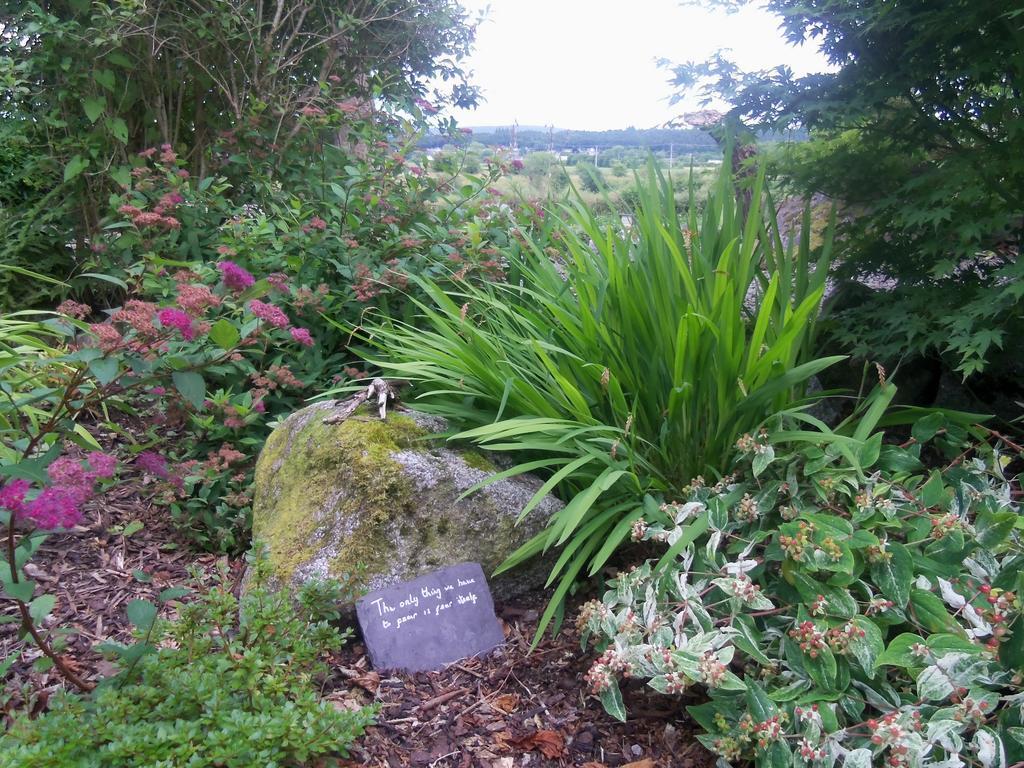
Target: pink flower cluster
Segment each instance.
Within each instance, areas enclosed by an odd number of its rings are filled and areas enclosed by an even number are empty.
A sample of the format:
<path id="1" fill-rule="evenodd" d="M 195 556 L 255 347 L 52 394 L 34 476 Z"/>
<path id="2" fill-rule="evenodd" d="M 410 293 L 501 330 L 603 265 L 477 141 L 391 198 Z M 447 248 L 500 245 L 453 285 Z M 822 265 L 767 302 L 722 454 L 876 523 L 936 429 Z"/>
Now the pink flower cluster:
<path id="1" fill-rule="evenodd" d="M 136 458 L 135 465 L 145 473 L 161 478 L 167 478 L 169 475 L 166 459 L 158 453 L 151 451 L 142 451 Z"/>
<path id="2" fill-rule="evenodd" d="M 304 346 L 311 347 L 313 346 L 314 342 L 308 329 L 297 327 L 292 327 L 290 330 L 290 334 L 293 340 Z"/>
<path id="3" fill-rule="evenodd" d="M 236 292 L 240 292 L 252 286 L 255 282 L 254 276 L 246 270 L 234 262 L 225 260 L 218 262 L 217 267 L 221 273 L 223 282 L 228 289 Z"/>
<path id="4" fill-rule="evenodd" d="M 32 499 L 26 502 L 26 498 L 33 486 L 25 479 L 15 479 L 0 487 L 0 507 L 7 509 L 17 518 L 29 521 L 40 529 L 69 528 L 80 522 L 82 512 L 81 507 L 93 495 L 97 480 L 113 478 L 117 463 L 115 458 L 96 450 L 86 455 L 87 467 L 81 460 L 65 456 L 58 458 L 48 467 L 47 472 L 51 484 L 43 489 Z"/>
<path id="5" fill-rule="evenodd" d="M 201 316 L 207 309 L 219 306 L 222 300 L 212 292 L 209 287 L 200 283 L 179 283 L 177 304 L 193 317 Z"/>
<path id="6" fill-rule="evenodd" d="M 76 302 L 69 299 L 62 302 L 56 309 L 57 312 L 78 319 L 83 319 L 91 313 L 92 309 L 89 305 Z"/>
<path id="7" fill-rule="evenodd" d="M 179 193 L 168 193 L 162 197 L 152 211 L 146 212 L 131 204 L 125 204 L 118 207 L 118 212 L 131 219 L 133 224 L 140 229 L 147 227 L 157 227 L 167 230 L 173 230 L 180 229 L 180 221 L 172 215 L 168 215 L 183 199 Z"/>
<path id="8" fill-rule="evenodd" d="M 275 305 L 254 298 L 248 305 L 249 311 L 259 319 L 276 328 L 289 330 L 292 340 L 302 345 L 309 347 L 313 346 L 314 341 L 308 329 L 290 326 L 290 322 L 285 312 Z"/>
<path id="9" fill-rule="evenodd" d="M 168 307 L 160 310 L 158 314 L 158 318 L 162 326 L 166 328 L 176 328 L 181 334 L 184 339 L 190 341 L 195 338 L 196 332 L 192 319 L 188 313 L 180 309 Z"/>
<path id="10" fill-rule="evenodd" d="M 284 329 L 288 327 L 290 323 L 286 314 L 277 306 L 255 299 L 249 302 L 249 310 L 259 319 L 275 327 Z"/>

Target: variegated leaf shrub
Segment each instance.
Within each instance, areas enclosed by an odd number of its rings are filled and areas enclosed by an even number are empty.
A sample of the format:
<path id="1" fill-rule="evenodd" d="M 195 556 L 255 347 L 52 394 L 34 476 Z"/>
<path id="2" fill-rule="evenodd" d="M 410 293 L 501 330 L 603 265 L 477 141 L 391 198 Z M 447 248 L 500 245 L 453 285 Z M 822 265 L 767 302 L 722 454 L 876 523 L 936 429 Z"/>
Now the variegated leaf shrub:
<path id="1" fill-rule="evenodd" d="M 730 765 L 867 767 L 873 765 L 943 768 L 1010 766 L 1023 758 L 1024 652 L 1022 518 L 1004 470 L 1009 460 L 1001 445 L 959 453 L 945 468 L 928 471 L 920 461 L 921 444 L 882 447 L 878 437 L 867 451 L 852 454 L 834 434 L 816 441 L 806 432 L 797 433 L 800 443 L 788 442 L 785 432 L 741 437 L 735 474 L 710 485 L 697 478 L 680 499 L 661 504 L 648 496 L 645 517 L 634 522 L 632 538 L 665 546 L 665 556 L 617 574 L 602 598 L 583 605 L 577 627 L 600 654 L 586 677 L 591 690 L 615 717 L 627 717 L 619 684 L 634 678 L 667 695 L 696 694 L 708 701 L 686 708 L 702 730 L 700 741 Z"/>

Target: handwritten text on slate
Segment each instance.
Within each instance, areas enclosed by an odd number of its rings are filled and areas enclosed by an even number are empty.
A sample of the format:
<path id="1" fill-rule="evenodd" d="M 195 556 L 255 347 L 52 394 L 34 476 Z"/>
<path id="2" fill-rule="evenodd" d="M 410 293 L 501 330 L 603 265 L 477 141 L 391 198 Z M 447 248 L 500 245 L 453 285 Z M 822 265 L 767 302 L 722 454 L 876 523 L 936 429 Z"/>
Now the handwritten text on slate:
<path id="1" fill-rule="evenodd" d="M 398 629 L 421 617 L 438 616 L 456 606 L 477 603 L 478 594 L 473 590 L 477 580 L 473 577 L 466 580 L 457 577 L 456 584 L 446 584 L 442 587 L 421 587 L 418 594 L 411 592 L 396 605 L 392 605 L 382 598 L 373 599 L 370 604 L 376 608 L 384 629 Z"/>

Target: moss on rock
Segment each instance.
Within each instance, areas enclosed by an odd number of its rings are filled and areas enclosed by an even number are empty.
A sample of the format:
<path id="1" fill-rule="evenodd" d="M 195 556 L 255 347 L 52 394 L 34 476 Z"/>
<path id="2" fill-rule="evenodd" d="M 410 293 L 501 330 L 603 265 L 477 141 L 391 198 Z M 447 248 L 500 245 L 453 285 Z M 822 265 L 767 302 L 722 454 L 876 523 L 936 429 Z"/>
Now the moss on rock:
<path id="1" fill-rule="evenodd" d="M 254 537 L 267 545 L 272 566 L 281 581 L 294 583 L 313 578 L 361 575 L 364 588 L 374 589 L 448 565 L 471 560 L 491 571 L 544 524 L 545 519 L 560 505 L 553 498 L 544 501 L 530 525 L 515 527 L 515 517 L 541 485 L 535 477 L 504 479 L 465 499 L 459 498 L 464 491 L 497 470 L 491 462 L 478 453 L 453 451 L 425 438 L 438 430 L 437 421 L 419 414 L 392 414 L 383 422 L 366 408 L 336 426 L 322 423 L 330 411 L 330 403 L 313 405 L 291 416 L 269 438 L 257 464 L 254 498 Z M 534 580 L 521 578 L 523 590 L 535 586 Z"/>

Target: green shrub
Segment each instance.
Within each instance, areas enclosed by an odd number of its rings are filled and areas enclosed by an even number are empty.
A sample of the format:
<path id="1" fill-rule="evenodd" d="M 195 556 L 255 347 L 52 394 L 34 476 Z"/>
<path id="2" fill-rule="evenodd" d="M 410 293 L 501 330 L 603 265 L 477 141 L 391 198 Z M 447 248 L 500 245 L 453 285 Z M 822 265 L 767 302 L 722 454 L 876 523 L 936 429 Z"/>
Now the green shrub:
<path id="1" fill-rule="evenodd" d="M 267 568 L 262 559 L 254 564 L 254 578 L 240 603 L 225 585 L 217 586 L 196 601 L 180 606 L 177 620 L 155 620 L 156 608 L 139 600 L 128 604 L 129 615 L 139 626 L 140 644 L 118 649 L 127 671 L 102 683 L 89 698 L 65 694 L 52 700 L 50 711 L 35 720 L 21 716 L 0 739 L 0 767 L 23 768 L 58 766 L 235 766 L 278 766 L 308 764 L 322 757 L 347 756 L 348 747 L 374 719 L 372 709 L 340 710 L 319 698 L 320 682 L 326 671 L 323 658 L 340 647 L 346 636 L 311 613 L 297 611 L 287 592 L 271 593 L 266 586 Z"/>
<path id="2" fill-rule="evenodd" d="M 861 441 L 824 434 L 782 431 L 740 438 L 736 474 L 709 486 L 695 482 L 668 505 L 649 504 L 648 514 L 634 525 L 632 538 L 666 545 L 664 557 L 619 573 L 602 599 L 585 604 L 577 625 L 602 654 L 586 677 L 610 713 L 626 718 L 618 681 L 632 677 L 667 695 L 702 692 L 710 701 L 687 708 L 702 730 L 699 740 L 732 764 L 749 760 L 774 768 L 794 766 L 953 766 L 1006 766 L 1024 758 L 1020 707 L 1024 651 L 1022 519 L 1003 470 L 1009 457 L 997 451 L 964 451 L 955 436 L 964 431 L 938 413 L 919 419 L 907 447 L 881 444 L 880 433 Z M 957 448 L 945 468 L 928 472 L 921 463 L 921 444 L 933 436 Z"/>
<path id="3" fill-rule="evenodd" d="M 416 406 L 442 414 L 463 430 L 456 438 L 475 441 L 490 449 L 525 452 L 525 462 L 503 474 L 542 469 L 552 471 L 538 498 L 555 487 L 569 502 L 544 531 L 511 557 L 504 567 L 512 566 L 552 546 L 565 546 L 550 578 L 562 578 L 542 627 L 584 566 L 593 575 L 628 534 L 631 523 L 643 513 L 638 503 L 646 492 L 674 494 L 698 474 L 724 472 L 736 434 L 755 429 L 766 417 L 795 403 L 805 380 L 839 358 L 810 360 L 807 353 L 821 296 L 829 253 L 827 244 L 814 268 L 806 237 L 786 250 L 762 218 L 763 173 L 758 178 L 749 213 L 744 213 L 725 169 L 700 221 L 692 204 L 687 219 L 677 213 L 672 184 L 651 165 L 631 233 L 604 224 L 579 201 L 563 208 L 557 250 L 524 240 L 524 247 L 507 249 L 507 284 L 467 286 L 450 294 L 436 283 L 413 277 L 434 304 L 418 303 L 422 313 L 415 326 L 385 320 L 366 336 L 382 351 L 371 360 L 386 372 L 414 382 Z"/>
<path id="4" fill-rule="evenodd" d="M 608 189 L 608 184 L 603 175 L 602 171 L 592 163 L 588 162 L 580 162 L 576 166 L 581 186 L 583 190 L 593 193 L 598 193 Z"/>
<path id="5" fill-rule="evenodd" d="M 474 33 L 467 11 L 451 0 L 401 0 L 382 14 L 377 7 L 347 6 L 343 19 L 336 18 L 334 2 L 312 0 L 304 13 L 274 15 L 277 4 L 259 0 L 243 8 L 231 3 L 197 6 L 173 0 L 173 6 L 18 3 L 4 6 L 0 42 L 0 93 L 4 106 L 0 146 L 0 262 L 31 268 L 62 280 L 93 271 L 94 249 L 107 224 L 101 219 L 108 197 L 123 189 L 136 154 L 163 144 L 182 156 L 193 179 L 207 181 L 220 174 L 229 177 L 230 189 L 224 192 L 242 212 L 264 203 L 251 193 L 270 180 L 302 201 L 318 198 L 292 185 L 288 166 L 301 165 L 309 175 L 326 181 L 339 164 L 335 145 L 362 142 L 361 123 L 370 111 L 399 111 L 424 125 L 449 122 L 438 113 L 445 104 L 472 105 L 476 95 L 459 63 L 469 52 Z M 0 272 L 0 307 L 38 307 L 53 294 L 49 285 L 20 281 Z M 331 133 L 314 129 L 331 122 Z"/>

